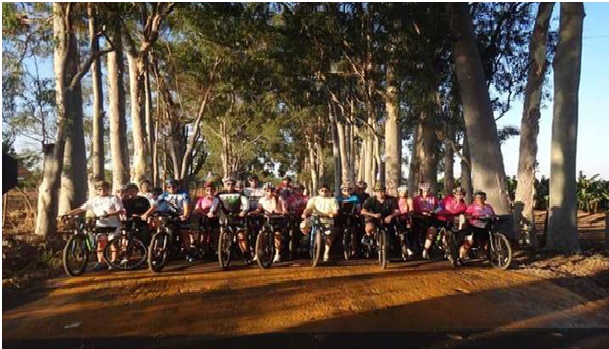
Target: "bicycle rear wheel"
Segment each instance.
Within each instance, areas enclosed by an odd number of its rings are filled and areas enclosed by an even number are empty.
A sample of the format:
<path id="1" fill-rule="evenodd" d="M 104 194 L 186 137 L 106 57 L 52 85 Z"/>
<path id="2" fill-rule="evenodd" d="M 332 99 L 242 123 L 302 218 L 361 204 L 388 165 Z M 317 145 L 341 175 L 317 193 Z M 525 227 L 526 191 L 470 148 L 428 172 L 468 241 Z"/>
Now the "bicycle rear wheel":
<path id="1" fill-rule="evenodd" d="M 378 234 L 378 251 L 379 265 L 383 271 L 386 268 L 387 262 L 388 243 L 387 238 L 387 233 L 385 230 L 381 230 Z"/>
<path id="2" fill-rule="evenodd" d="M 158 272 L 162 271 L 167 260 L 167 249 L 169 242 L 169 235 L 163 231 L 159 231 L 152 236 L 151 242 L 148 251 L 148 265 L 150 270 L 154 272 Z"/>
<path id="3" fill-rule="evenodd" d="M 256 249 L 257 263 L 261 268 L 265 269 L 271 266 L 273 262 L 274 254 L 274 235 L 271 231 L 265 228 L 258 234 L 256 241 Z"/>
<path id="4" fill-rule="evenodd" d="M 89 250 L 87 246 L 86 237 L 79 235 L 70 237 L 63 250 L 62 259 L 65 272 L 70 276 L 79 276 L 83 274 L 87 265 L 89 257 Z"/>
<path id="5" fill-rule="evenodd" d="M 322 244 L 322 238 L 321 234 L 323 234 L 322 230 L 318 230 L 314 232 L 314 240 L 312 252 L 312 266 L 315 267 L 318 265 L 321 256 Z"/>
<path id="6" fill-rule="evenodd" d="M 512 251 L 511 246 L 507 238 L 503 234 L 499 233 L 491 234 L 491 240 L 489 243 L 488 258 L 492 267 L 498 269 L 504 270 L 509 267 L 512 259 Z"/>
<path id="7" fill-rule="evenodd" d="M 218 258 L 221 268 L 225 270 L 230 267 L 231 260 L 231 247 L 232 243 L 230 233 L 224 229 L 221 229 L 218 244 Z"/>
<path id="8" fill-rule="evenodd" d="M 137 268 L 147 261 L 148 256 L 146 247 L 144 245 L 139 239 L 131 238 L 131 239 L 120 237 L 121 238 L 111 240 L 106 246 L 104 250 L 104 257 L 113 268 L 123 270 L 131 270 Z M 116 251 L 116 259 L 112 262 L 112 250 Z"/>
<path id="9" fill-rule="evenodd" d="M 354 238 L 354 234 L 352 229 L 349 228 L 344 230 L 343 235 L 343 244 L 344 256 L 345 260 L 350 260 L 354 253 L 355 252 L 353 246 Z"/>

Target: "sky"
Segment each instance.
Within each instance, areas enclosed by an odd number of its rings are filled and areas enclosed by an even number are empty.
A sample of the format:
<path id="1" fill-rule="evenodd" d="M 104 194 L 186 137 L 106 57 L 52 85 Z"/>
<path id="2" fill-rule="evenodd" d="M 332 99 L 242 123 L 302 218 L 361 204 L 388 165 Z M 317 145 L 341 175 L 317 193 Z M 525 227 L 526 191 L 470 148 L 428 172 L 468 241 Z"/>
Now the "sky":
<path id="1" fill-rule="evenodd" d="M 600 178 L 609 179 L 609 148 L 604 141 L 609 135 L 609 58 L 609 3 L 583 3 L 586 15 L 584 19 L 581 75 L 580 80 L 576 170 L 581 171 L 589 177 L 595 174 L 600 174 Z M 541 111 L 540 130 L 538 138 L 538 153 L 539 171 L 538 176 L 543 175 L 550 177 L 550 158 L 553 106 L 551 102 Z M 519 137 L 514 137 L 505 142 L 502 147 L 506 176 L 517 175 L 519 147 Z M 497 121 L 498 126 L 513 125 L 520 127 L 523 99 L 514 102 L 514 107 L 502 118 Z M 558 27 L 558 15 L 559 3 L 556 3 L 552 22 L 553 26 Z M 549 77 L 549 85 L 544 88 L 552 88 L 553 77 Z"/>
<path id="2" fill-rule="evenodd" d="M 586 15 L 583 30 L 582 65 L 579 96 L 579 116 L 576 170 L 581 171 L 589 177 L 598 174 L 605 179 L 609 179 L 609 148 L 604 142 L 603 136 L 609 136 L 609 88 L 608 84 L 609 72 L 609 18 L 609 2 L 584 3 Z M 541 112 L 540 131 L 538 138 L 538 154 L 537 158 L 539 163 L 538 176 L 550 177 L 550 149 L 553 106 L 551 100 Z M 506 175 L 513 176 L 517 174 L 519 147 L 519 137 L 513 137 L 505 142 L 502 146 L 502 150 Z M 511 110 L 497 122 L 498 127 L 509 125 L 520 127 L 523 100 L 520 98 L 513 101 Z M 555 6 L 551 25 L 554 29 L 558 27 L 559 3 Z M 552 94 L 553 76 L 547 79 L 548 84 L 544 88 Z M 455 158 L 455 175 L 459 176 L 460 172 L 459 159 Z M 18 141 L 17 146 L 21 143 L 32 149 L 31 143 L 26 141 L 22 143 Z"/>

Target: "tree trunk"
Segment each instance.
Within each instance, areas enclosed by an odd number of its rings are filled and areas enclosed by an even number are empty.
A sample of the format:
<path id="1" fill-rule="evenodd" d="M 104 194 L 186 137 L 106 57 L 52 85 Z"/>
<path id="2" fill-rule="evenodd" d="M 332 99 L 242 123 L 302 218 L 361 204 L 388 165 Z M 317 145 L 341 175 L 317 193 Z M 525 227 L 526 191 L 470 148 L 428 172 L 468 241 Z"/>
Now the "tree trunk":
<path id="1" fill-rule="evenodd" d="M 468 133 L 464 132 L 463 142 L 463 146 L 461 164 L 461 186 L 466 192 L 465 198 L 466 203 L 472 202 L 473 196 L 473 189 L 471 172 L 470 159 L 469 143 L 467 138 L 467 134 Z"/>
<path id="2" fill-rule="evenodd" d="M 398 98 L 395 78 L 393 64 L 387 66 L 387 90 L 385 96 L 385 106 L 387 113 L 387 119 L 385 123 L 385 175 L 387 191 L 389 195 L 397 196 L 397 189 L 400 184 L 401 178 L 401 138 L 399 132 L 399 127 L 398 120 L 399 116 L 398 107 Z"/>
<path id="3" fill-rule="evenodd" d="M 63 214 L 73 209 L 76 205 L 80 205 L 86 201 L 87 193 L 87 168 L 86 151 L 84 138 L 83 109 L 82 90 L 80 80 L 73 86 L 66 86 L 64 104 L 66 118 L 69 120 L 67 129 L 65 131 L 66 140 L 65 142 L 64 161 L 62 171 L 58 213 Z M 66 62 L 63 78 L 64 84 L 70 84 L 71 80 L 79 73 L 80 56 L 77 47 L 77 40 L 73 32 L 69 33 L 70 38 L 68 42 L 68 51 L 70 56 Z"/>
<path id="4" fill-rule="evenodd" d="M 535 231 L 533 208 L 536 159 L 538 149 L 537 140 L 539 129 L 540 108 L 543 82 L 547 69 L 548 61 L 546 55 L 546 47 L 549 25 L 554 3 L 540 3 L 535 26 L 529 47 L 529 56 L 530 64 L 521 123 L 520 144 L 517 184 L 514 207 L 515 228 L 517 229 L 523 225 L 527 226 L 530 235 L 529 242 L 532 247 L 537 247 L 537 241 Z"/>
<path id="5" fill-rule="evenodd" d="M 103 121 L 104 115 L 104 103 L 102 81 L 101 60 L 98 56 L 93 62 L 91 66 L 92 80 L 93 104 L 93 123 L 92 136 L 93 140 L 92 145 L 92 176 L 93 180 L 104 180 L 104 165 L 105 161 L 104 142 L 104 125 Z M 89 21 L 89 34 L 91 42 L 91 46 L 95 51 L 99 51 L 99 42 L 97 34 L 97 20 L 96 5 L 88 2 L 87 6 Z"/>
<path id="6" fill-rule="evenodd" d="M 408 188 L 408 193 L 413 197 L 417 195 L 418 191 L 418 185 L 420 181 L 420 170 L 421 157 L 422 139 L 423 127 L 420 117 L 414 127 L 413 134 L 413 138 L 412 151 L 409 169 Z"/>
<path id="7" fill-rule="evenodd" d="M 468 137 L 474 187 L 485 191 L 489 202 L 495 207 L 495 211 L 501 215 L 509 214 L 510 210 L 506 187 L 504 165 L 498 137 L 496 124 L 491 106 L 489 93 L 486 87 L 484 74 L 471 19 L 467 3 L 452 3 L 447 5 L 451 15 L 451 29 L 456 37 L 453 43 L 454 51 L 454 63 L 463 106 L 465 125 Z"/>
<path id="8" fill-rule="evenodd" d="M 454 188 L 454 151 L 452 146 L 455 142 L 455 129 L 453 124 L 449 120 L 446 125 L 446 129 L 445 136 L 447 138 L 447 142 L 445 142 L 444 163 L 444 191 L 445 195 L 453 194 L 451 193 Z"/>
<path id="9" fill-rule="evenodd" d="M 584 12 L 583 3 L 560 3 L 560 23 L 559 36 L 554 63 L 554 110 L 552 128 L 552 136 L 550 190 L 549 206 L 550 210 L 546 249 L 569 253 L 580 251 L 577 228 L 576 163 L 578 116 L 578 97 L 581 67 L 582 35 Z"/>
<path id="10" fill-rule="evenodd" d="M 148 151 L 145 120 L 142 111 L 142 106 L 144 103 L 143 75 L 141 69 L 142 65 L 140 61 L 141 57 L 128 51 L 127 56 L 128 62 L 130 89 L 130 97 L 132 130 L 133 142 L 133 149 L 134 153 L 133 160 L 131 178 L 132 181 L 139 182 L 145 179 L 150 175 L 148 163 Z"/>
<path id="11" fill-rule="evenodd" d="M 109 109 L 110 117 L 109 129 L 110 131 L 110 150 L 112 161 L 112 182 L 113 192 L 129 182 L 130 175 L 129 170 L 129 153 L 127 139 L 126 114 L 126 100 L 124 82 L 124 66 L 122 46 L 121 26 L 115 21 L 111 38 L 116 50 L 109 53 L 107 58 L 108 76 Z"/>
<path id="12" fill-rule="evenodd" d="M 328 111 L 329 115 L 331 132 L 332 140 L 332 145 L 334 168 L 334 189 L 336 194 L 340 193 L 341 181 L 342 177 L 341 160 L 342 162 L 339 141 L 339 135 L 337 125 L 337 120 L 336 109 L 332 105 L 328 105 Z"/>
<path id="13" fill-rule="evenodd" d="M 152 95 L 150 79 L 149 52 L 144 54 L 143 62 L 144 66 L 143 73 L 144 85 L 144 117 L 146 128 L 146 134 L 147 138 L 146 143 L 148 147 L 147 152 L 147 164 L 151 164 L 153 162 L 152 157 L 154 152 L 153 148 L 155 143 L 155 133 L 154 126 L 155 126 L 152 115 Z M 150 179 L 151 173 L 146 176 Z"/>
<path id="14" fill-rule="evenodd" d="M 58 127 L 54 146 L 45 144 L 44 155 L 43 179 L 39 189 L 37 211 L 37 219 L 35 232 L 37 235 L 48 236 L 56 232 L 56 220 L 58 209 L 58 196 L 64 159 L 65 141 L 65 129 L 70 125 L 66 111 L 67 87 L 65 83 L 68 79 L 67 66 L 70 60 L 75 60 L 74 52 L 69 51 L 74 47 L 75 39 L 72 31 L 71 4 L 53 3 L 53 27 L 55 43 L 54 52 L 54 68 L 56 80 L 56 102 Z"/>
<path id="15" fill-rule="evenodd" d="M 340 118 L 337 122 L 337 131 L 341 164 L 341 178 L 340 176 L 342 182 L 351 182 L 351 185 L 354 185 L 353 181 L 351 181 L 352 175 L 353 170 L 351 166 L 352 160 L 349 156 L 348 149 L 348 144 L 346 132 L 346 126 L 344 122 Z"/>
<path id="16" fill-rule="evenodd" d="M 436 149 L 437 147 L 437 139 L 435 131 L 435 119 L 428 113 L 426 113 L 422 121 L 422 133 L 421 138 L 422 142 L 420 164 L 420 181 L 430 183 L 431 185 L 431 192 L 436 193 L 438 158 Z"/>

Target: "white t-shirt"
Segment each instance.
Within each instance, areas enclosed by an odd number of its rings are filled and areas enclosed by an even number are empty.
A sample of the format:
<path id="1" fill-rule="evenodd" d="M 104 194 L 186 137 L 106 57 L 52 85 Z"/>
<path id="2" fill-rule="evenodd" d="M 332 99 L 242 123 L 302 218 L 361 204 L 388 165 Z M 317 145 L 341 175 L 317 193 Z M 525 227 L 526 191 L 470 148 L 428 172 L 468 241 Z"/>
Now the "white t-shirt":
<path id="1" fill-rule="evenodd" d="M 253 188 L 249 187 L 244 189 L 244 194 L 247 198 L 249 203 L 249 207 L 250 211 L 258 208 L 258 204 L 260 199 L 265 196 L 265 193 L 264 189 L 260 188 Z"/>
<path id="2" fill-rule="evenodd" d="M 97 217 L 110 213 L 117 211 L 123 210 L 122 200 L 118 197 L 113 195 L 108 196 L 97 196 L 92 198 L 82 205 L 80 208 L 84 210 L 92 211 Z M 113 227 L 117 228 L 120 227 L 119 215 L 115 215 L 107 218 L 102 218 L 98 219 L 96 225 L 99 227 Z"/>
<path id="3" fill-rule="evenodd" d="M 283 199 L 279 197 L 275 197 L 269 198 L 264 195 L 258 202 L 261 207 L 266 214 L 281 214 L 285 206 Z"/>
<path id="4" fill-rule="evenodd" d="M 334 213 L 338 212 L 338 202 L 335 197 L 330 196 L 330 197 L 316 196 L 312 198 L 307 202 L 307 209 L 312 209 L 313 211 L 325 216 L 329 215 L 330 213 Z M 332 222 L 334 218 L 328 218 L 322 217 L 321 220 L 323 222 Z"/>

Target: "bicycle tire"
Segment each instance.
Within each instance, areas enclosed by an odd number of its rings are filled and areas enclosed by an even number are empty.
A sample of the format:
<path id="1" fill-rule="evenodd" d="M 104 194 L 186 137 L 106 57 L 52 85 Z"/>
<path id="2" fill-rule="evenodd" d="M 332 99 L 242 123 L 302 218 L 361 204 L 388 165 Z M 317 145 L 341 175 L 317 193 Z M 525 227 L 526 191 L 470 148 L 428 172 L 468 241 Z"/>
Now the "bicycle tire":
<path id="1" fill-rule="evenodd" d="M 222 228 L 219 236 L 218 247 L 218 258 L 220 266 L 223 270 L 229 269 L 231 262 L 231 255 L 232 243 L 231 238 L 229 232 Z"/>
<path id="2" fill-rule="evenodd" d="M 90 253 L 85 240 L 85 236 L 79 235 L 70 237 L 63 250 L 62 259 L 64 270 L 68 275 L 74 277 L 82 275 L 86 269 Z M 73 266 L 71 262 L 76 262 Z"/>
<path id="3" fill-rule="evenodd" d="M 316 230 L 318 231 L 315 231 L 315 236 L 313 248 L 312 253 L 312 266 L 315 267 L 318 265 L 321 256 L 322 242 L 322 238 L 321 234 L 323 234 L 324 233 L 320 230 Z"/>
<path id="4" fill-rule="evenodd" d="M 141 240 L 134 238 L 125 238 L 121 237 L 121 238 L 111 240 L 104 249 L 104 257 L 107 263 L 116 269 L 123 270 L 132 270 L 137 268 L 148 260 L 148 256 L 147 249 Z M 117 253 L 117 259 L 114 261 L 111 260 L 111 252 L 112 254 L 111 246 L 114 246 Z M 127 247 L 122 246 L 126 239 Z"/>
<path id="5" fill-rule="evenodd" d="M 387 240 L 387 233 L 385 230 L 381 230 L 378 234 L 378 250 L 379 266 L 381 267 L 381 271 L 385 269 L 387 264 L 387 255 L 388 251 Z"/>
<path id="6" fill-rule="evenodd" d="M 512 258 L 512 251 L 511 246 L 506 236 L 500 233 L 495 233 L 491 235 L 492 242 L 489 243 L 488 254 L 488 258 L 490 263 L 493 268 L 502 270 L 506 270 L 510 266 Z"/>
<path id="7" fill-rule="evenodd" d="M 257 236 L 255 246 L 257 259 L 257 263 L 261 268 L 266 269 L 272 265 L 274 256 L 274 234 L 267 228 L 263 228 Z"/>
<path id="8" fill-rule="evenodd" d="M 148 262 L 149 270 L 154 272 L 158 272 L 162 271 L 166 263 L 167 259 L 167 246 L 169 242 L 169 235 L 164 231 L 159 231 L 152 236 L 150 245 L 148 251 L 148 259 L 147 257 Z"/>
<path id="9" fill-rule="evenodd" d="M 353 233 L 352 229 L 348 228 L 344 230 L 343 235 L 343 247 L 344 257 L 346 261 L 350 260 L 352 255 L 353 255 Z"/>

